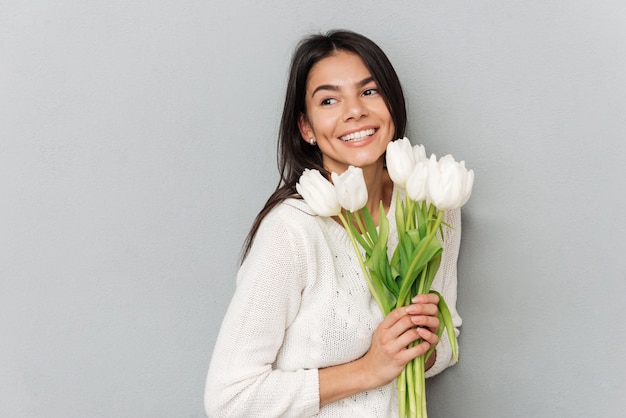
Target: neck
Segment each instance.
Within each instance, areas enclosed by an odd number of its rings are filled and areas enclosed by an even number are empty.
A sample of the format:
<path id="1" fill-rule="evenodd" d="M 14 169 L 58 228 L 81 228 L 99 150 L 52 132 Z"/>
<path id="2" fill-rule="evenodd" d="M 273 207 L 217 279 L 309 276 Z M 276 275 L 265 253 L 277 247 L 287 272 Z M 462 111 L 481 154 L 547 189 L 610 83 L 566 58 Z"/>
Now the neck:
<path id="1" fill-rule="evenodd" d="M 368 192 L 368 200 L 367 205 L 371 212 L 376 207 L 378 207 L 379 203 L 383 196 L 383 190 L 384 170 L 381 164 L 371 167 L 366 167 L 362 168 L 364 177 Z"/>

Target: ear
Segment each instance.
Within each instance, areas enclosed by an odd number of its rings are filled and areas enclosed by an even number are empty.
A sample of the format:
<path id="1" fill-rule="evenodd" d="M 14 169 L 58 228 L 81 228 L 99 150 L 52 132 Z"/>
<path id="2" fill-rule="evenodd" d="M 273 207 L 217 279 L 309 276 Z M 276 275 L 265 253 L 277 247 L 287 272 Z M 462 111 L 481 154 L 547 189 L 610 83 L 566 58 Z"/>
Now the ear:
<path id="1" fill-rule="evenodd" d="M 300 133 L 302 138 L 305 142 L 309 143 L 309 139 L 314 136 L 313 131 L 306 117 L 303 113 L 301 113 L 298 120 L 298 125 Z"/>

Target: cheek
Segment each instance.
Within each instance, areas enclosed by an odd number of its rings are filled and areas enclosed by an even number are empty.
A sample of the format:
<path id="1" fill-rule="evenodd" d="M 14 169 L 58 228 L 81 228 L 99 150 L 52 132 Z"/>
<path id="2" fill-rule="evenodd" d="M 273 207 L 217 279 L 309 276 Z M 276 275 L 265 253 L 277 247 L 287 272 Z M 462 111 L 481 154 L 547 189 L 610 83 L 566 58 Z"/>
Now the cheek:
<path id="1" fill-rule="evenodd" d="M 384 121 L 392 135 L 395 130 L 395 126 L 393 120 L 393 118 L 389 110 L 384 102 L 380 103 L 377 107 L 377 114 L 378 114 L 381 121 Z"/>
<path id="2" fill-rule="evenodd" d="M 311 129 L 318 135 L 333 135 L 335 127 L 337 126 L 337 117 L 330 112 L 323 112 L 323 114 L 317 114 L 311 115 L 310 120 L 309 118 Z"/>
<path id="3" fill-rule="evenodd" d="M 395 126 L 392 120 L 390 119 L 388 124 L 387 125 L 387 131 L 386 135 L 387 137 L 385 138 L 387 142 L 388 143 L 397 138 L 393 138 L 396 134 L 395 130 Z"/>
<path id="4" fill-rule="evenodd" d="M 390 141 L 397 138 L 393 138 L 396 134 L 395 123 L 394 125 L 393 119 L 390 114 L 389 116 L 389 124 L 388 122 L 389 127 L 389 131 Z"/>

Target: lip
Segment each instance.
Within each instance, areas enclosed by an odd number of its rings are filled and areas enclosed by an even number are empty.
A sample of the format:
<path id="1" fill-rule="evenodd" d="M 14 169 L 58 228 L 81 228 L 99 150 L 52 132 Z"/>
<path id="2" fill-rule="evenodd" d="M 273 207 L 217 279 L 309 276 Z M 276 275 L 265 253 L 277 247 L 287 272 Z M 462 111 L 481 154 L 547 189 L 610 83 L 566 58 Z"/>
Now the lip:
<path id="1" fill-rule="evenodd" d="M 378 127 L 372 126 L 364 126 L 366 127 L 361 127 L 346 131 L 338 135 L 338 139 L 344 143 L 348 144 L 353 143 L 359 143 L 368 139 L 374 136 L 378 132 Z M 361 138 L 361 139 L 356 141 L 344 140 L 342 138 L 349 135 L 354 134 L 360 132 L 367 131 L 371 130 L 375 131 L 371 134 Z"/>

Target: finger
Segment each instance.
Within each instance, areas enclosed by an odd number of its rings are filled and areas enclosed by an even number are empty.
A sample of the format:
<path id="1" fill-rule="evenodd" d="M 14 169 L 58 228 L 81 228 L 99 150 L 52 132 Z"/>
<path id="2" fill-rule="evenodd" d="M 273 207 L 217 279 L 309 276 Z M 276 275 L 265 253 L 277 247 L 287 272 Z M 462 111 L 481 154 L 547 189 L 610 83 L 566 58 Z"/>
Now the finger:
<path id="1" fill-rule="evenodd" d="M 384 319 L 381 324 L 385 328 L 392 328 L 397 322 L 401 320 L 409 314 L 407 311 L 406 307 L 400 307 L 402 308 L 397 308 L 391 311 Z"/>
<path id="2" fill-rule="evenodd" d="M 415 327 L 415 325 L 412 321 L 411 316 L 407 312 L 405 307 L 401 307 L 393 310 L 385 317 L 379 328 L 381 329 L 383 340 L 386 342 L 395 339 L 402 334 L 409 328 Z"/>
<path id="3" fill-rule="evenodd" d="M 416 341 L 421 339 L 427 341 L 429 344 L 434 345 L 438 343 L 439 339 L 437 335 L 437 329 L 439 322 L 437 318 L 435 318 L 436 323 L 433 323 L 434 327 L 412 327 L 406 330 L 403 334 L 398 337 L 396 341 L 396 345 L 397 349 L 401 349 L 402 347 L 406 347 L 412 343 Z"/>
<path id="4" fill-rule="evenodd" d="M 388 355 L 395 356 L 399 352 L 405 350 L 408 345 L 421 338 L 419 334 L 415 330 L 416 327 L 409 315 L 394 314 L 394 318 L 400 318 L 388 328 L 380 328 L 377 330 L 375 338 Z"/>
<path id="5" fill-rule="evenodd" d="M 424 340 L 416 345 L 408 348 L 402 353 L 403 359 L 409 358 L 406 363 L 412 359 L 424 354 L 431 348 L 431 344 L 428 341 Z"/>
<path id="6" fill-rule="evenodd" d="M 439 296 L 427 294 L 425 295 L 421 295 L 415 296 L 420 303 L 416 303 L 392 310 L 384 319 L 381 325 L 386 328 L 391 328 L 397 322 L 407 315 L 426 315 L 437 316 L 439 311 L 437 305 Z M 422 303 L 423 298 L 426 302 Z M 436 302 L 434 303 L 427 303 L 429 302 Z"/>
<path id="7" fill-rule="evenodd" d="M 417 333 L 418 333 L 423 340 L 427 342 L 432 346 L 436 345 L 438 343 L 439 339 L 436 333 L 427 328 L 416 328 Z"/>
<path id="8" fill-rule="evenodd" d="M 414 330 L 416 326 L 413 322 L 412 317 L 408 315 L 404 315 L 389 328 L 385 330 L 382 336 L 383 342 L 390 343 L 396 351 L 416 339 L 420 337 L 417 335 L 410 336 L 408 340 L 405 335 L 407 331 Z M 404 338 L 400 337 L 404 336 Z"/>
<path id="9" fill-rule="evenodd" d="M 431 347 L 436 345 L 438 341 L 437 335 L 431 332 L 427 329 L 417 328 L 409 331 L 401 338 L 407 337 L 404 342 L 411 341 L 398 353 L 397 358 L 407 362 L 414 358 L 427 352 Z M 412 343 L 416 343 L 413 346 Z"/>
<path id="10" fill-rule="evenodd" d="M 426 311 L 427 313 L 433 312 L 433 316 L 425 315 L 410 315 L 407 311 L 412 312 L 416 310 L 409 307 L 398 308 L 394 310 L 385 318 L 380 327 L 379 337 L 382 344 L 393 344 L 393 349 L 399 349 L 398 345 L 392 343 L 396 340 L 409 329 L 417 327 L 427 327 L 436 332 L 440 322 L 437 314 L 436 305 L 433 310 L 428 308 L 424 309 L 417 309 L 418 312 Z M 406 337 L 402 342 L 406 344 Z M 409 343 L 415 340 L 413 338 Z"/>
<path id="11" fill-rule="evenodd" d="M 405 307 L 406 312 L 411 315 L 429 315 L 434 316 L 438 315 L 439 310 L 437 305 L 431 303 L 423 304 L 412 304 Z"/>
<path id="12" fill-rule="evenodd" d="M 422 334 L 417 328 L 413 327 L 408 329 L 396 339 L 397 351 L 403 351 L 407 349 L 411 344 L 416 342 L 421 339 L 423 339 Z"/>
<path id="13" fill-rule="evenodd" d="M 440 320 L 439 320 L 438 316 L 412 315 L 410 317 L 411 321 L 415 326 L 426 327 L 430 328 L 435 330 L 439 328 L 440 324 Z"/>
<path id="14" fill-rule="evenodd" d="M 431 294 L 430 293 L 426 294 L 421 294 L 417 295 L 412 298 L 412 302 L 415 304 L 433 304 L 437 305 L 439 302 L 439 296 L 435 294 Z"/>

